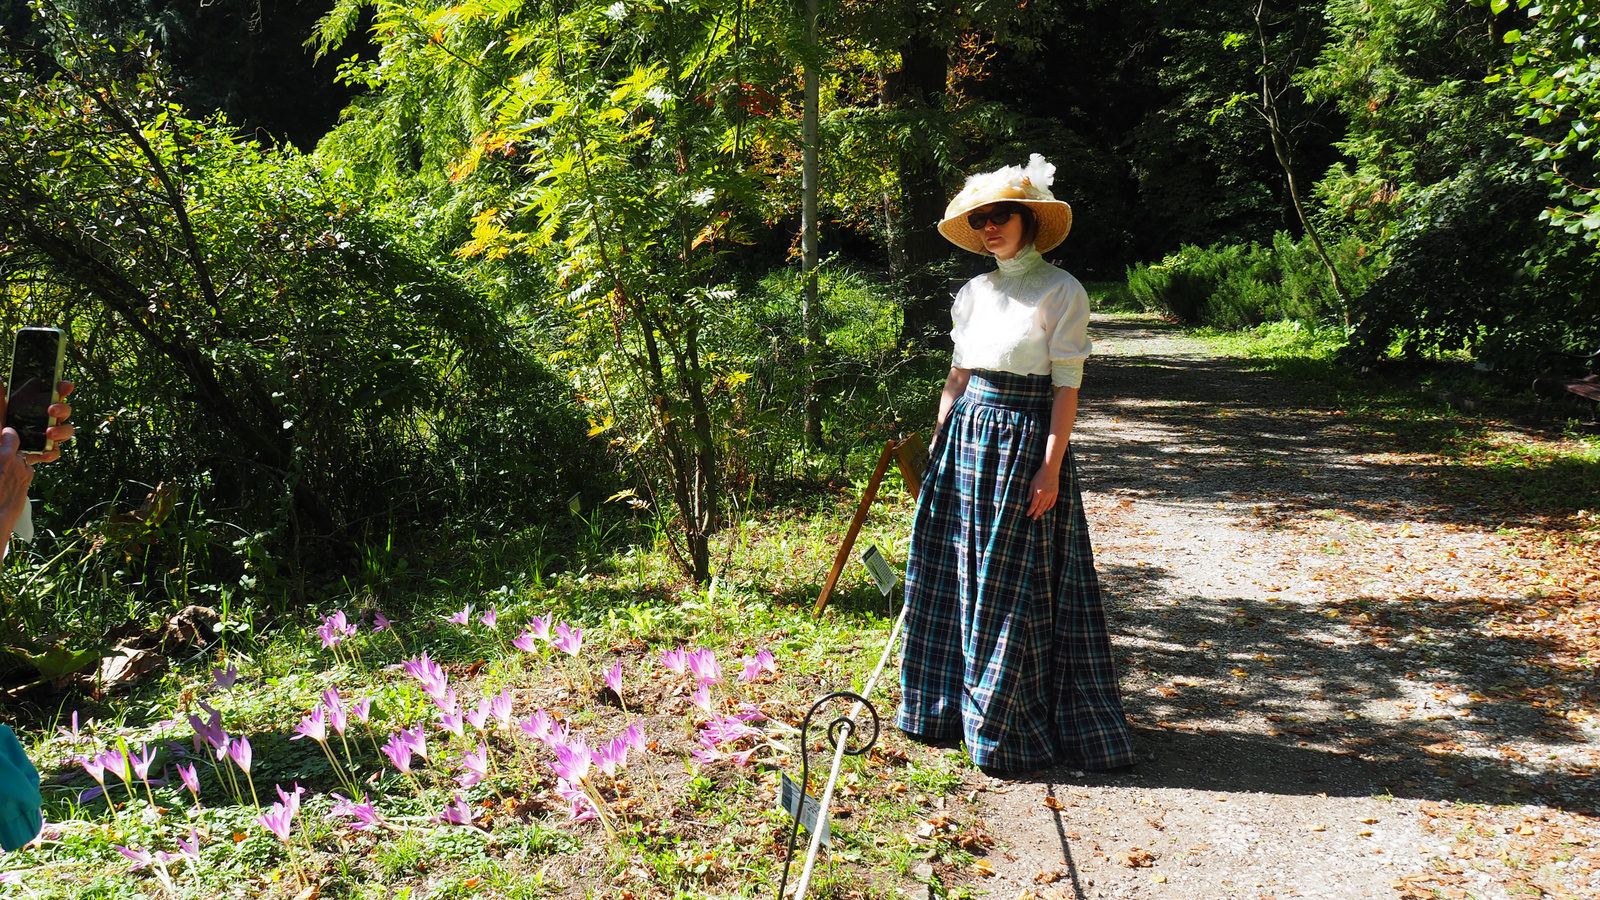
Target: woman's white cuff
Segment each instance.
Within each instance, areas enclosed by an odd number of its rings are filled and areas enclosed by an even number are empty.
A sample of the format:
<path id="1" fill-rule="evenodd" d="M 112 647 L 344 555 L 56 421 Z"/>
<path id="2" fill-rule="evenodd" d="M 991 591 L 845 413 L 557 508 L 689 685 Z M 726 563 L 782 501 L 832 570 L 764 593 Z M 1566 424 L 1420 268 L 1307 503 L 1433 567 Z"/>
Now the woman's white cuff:
<path id="1" fill-rule="evenodd" d="M 1076 361 L 1058 361 L 1052 363 L 1052 385 L 1058 387 L 1068 387 L 1077 388 L 1081 387 L 1084 365 L 1082 360 Z"/>

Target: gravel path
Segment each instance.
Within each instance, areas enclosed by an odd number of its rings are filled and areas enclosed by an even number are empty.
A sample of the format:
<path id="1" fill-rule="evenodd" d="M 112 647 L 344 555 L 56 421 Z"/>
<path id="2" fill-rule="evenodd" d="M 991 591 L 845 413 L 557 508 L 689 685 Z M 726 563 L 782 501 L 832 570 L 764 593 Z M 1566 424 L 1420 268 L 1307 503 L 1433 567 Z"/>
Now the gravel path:
<path id="1" fill-rule="evenodd" d="M 1585 580 L 1595 561 L 1533 555 L 1526 531 L 1505 525 L 1502 510 L 1466 510 L 1441 504 L 1428 481 L 1451 475 L 1423 454 L 1396 452 L 1374 437 L 1374 424 L 1295 396 L 1308 391 L 1208 353 L 1173 329 L 1145 319 L 1096 318 L 1096 351 L 1074 440 L 1141 762 L 1132 774 L 1106 777 L 1061 770 L 1021 783 L 972 775 L 967 790 L 998 845 L 967 872 L 945 872 L 946 880 L 998 898 L 1423 898 L 1600 897 L 1600 827 L 1597 823 L 1596 608 L 1600 606 L 1600 580 Z"/>

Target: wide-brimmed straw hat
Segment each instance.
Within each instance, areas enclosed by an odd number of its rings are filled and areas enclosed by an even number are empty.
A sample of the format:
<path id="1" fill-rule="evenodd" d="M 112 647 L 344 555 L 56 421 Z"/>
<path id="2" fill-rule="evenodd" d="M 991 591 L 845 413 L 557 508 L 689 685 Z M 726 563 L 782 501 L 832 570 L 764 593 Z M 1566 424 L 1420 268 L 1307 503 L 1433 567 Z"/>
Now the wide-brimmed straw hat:
<path id="1" fill-rule="evenodd" d="M 1053 183 L 1056 167 L 1038 154 L 1032 154 L 1026 167 L 1010 166 L 991 172 L 974 174 L 967 178 L 963 188 L 950 202 L 938 227 L 941 234 L 957 246 L 982 255 L 990 255 L 984 244 L 982 232 L 971 228 L 965 219 L 968 213 L 985 205 L 1007 202 L 1023 204 L 1033 210 L 1039 228 L 1034 243 L 1041 253 L 1060 245 L 1071 229 L 1072 211 L 1068 204 L 1054 198 L 1049 188 Z"/>

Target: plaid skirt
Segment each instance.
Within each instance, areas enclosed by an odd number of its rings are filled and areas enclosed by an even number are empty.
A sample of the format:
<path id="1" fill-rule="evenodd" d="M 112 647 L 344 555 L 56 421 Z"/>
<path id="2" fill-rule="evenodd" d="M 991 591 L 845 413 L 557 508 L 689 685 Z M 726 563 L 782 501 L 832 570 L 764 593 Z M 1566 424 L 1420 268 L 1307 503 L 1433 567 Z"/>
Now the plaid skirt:
<path id="1" fill-rule="evenodd" d="M 1008 771 L 1028 771 L 1062 763 L 1093 769 L 1112 768 L 1134 762 L 1075 466 L 1068 448 L 1057 504 L 1038 521 L 1026 517 L 1031 482 L 1044 456 L 1052 399 L 1050 377 L 978 370 L 949 414 L 934 457 L 929 460 L 914 523 L 905 582 L 908 607 L 898 727 L 927 741 L 965 740 L 973 763 Z"/>

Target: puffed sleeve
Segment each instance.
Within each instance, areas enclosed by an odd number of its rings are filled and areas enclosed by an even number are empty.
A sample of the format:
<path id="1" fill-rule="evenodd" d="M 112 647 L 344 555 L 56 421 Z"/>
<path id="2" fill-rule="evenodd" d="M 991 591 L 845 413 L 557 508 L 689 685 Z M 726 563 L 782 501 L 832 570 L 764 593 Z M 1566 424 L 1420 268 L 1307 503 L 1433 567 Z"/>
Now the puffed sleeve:
<path id="1" fill-rule="evenodd" d="M 1049 353 L 1053 386 L 1081 387 L 1084 363 L 1091 351 L 1091 342 L 1088 335 L 1089 313 L 1090 306 L 1087 292 L 1076 278 L 1069 275 L 1063 284 L 1052 293 L 1051 306 L 1058 307 L 1060 311 L 1049 340 Z"/>
<path id="2" fill-rule="evenodd" d="M 956 295 L 951 308 L 952 323 L 951 336 L 954 347 L 951 366 L 955 368 L 970 368 L 963 362 L 964 348 L 967 343 L 967 330 L 973 305 L 970 281 L 961 287 Z"/>

